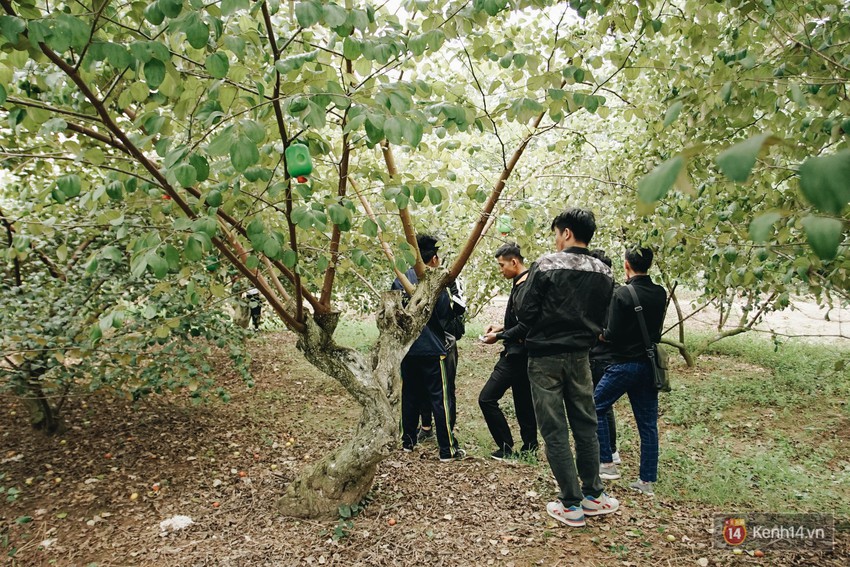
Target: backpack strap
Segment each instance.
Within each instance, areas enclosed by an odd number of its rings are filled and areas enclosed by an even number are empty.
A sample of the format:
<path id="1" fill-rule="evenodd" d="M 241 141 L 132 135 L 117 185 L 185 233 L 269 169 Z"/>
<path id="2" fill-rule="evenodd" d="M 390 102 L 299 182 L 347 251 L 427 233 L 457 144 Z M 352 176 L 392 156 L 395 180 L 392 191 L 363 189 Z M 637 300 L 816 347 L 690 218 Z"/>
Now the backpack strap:
<path id="1" fill-rule="evenodd" d="M 654 359 L 654 353 L 644 317 L 642 305 L 641 307 L 636 291 L 633 286 L 629 284 L 625 285 L 628 290 L 634 302 L 634 310 L 636 314 L 641 331 L 645 348 L 651 359 Z"/>

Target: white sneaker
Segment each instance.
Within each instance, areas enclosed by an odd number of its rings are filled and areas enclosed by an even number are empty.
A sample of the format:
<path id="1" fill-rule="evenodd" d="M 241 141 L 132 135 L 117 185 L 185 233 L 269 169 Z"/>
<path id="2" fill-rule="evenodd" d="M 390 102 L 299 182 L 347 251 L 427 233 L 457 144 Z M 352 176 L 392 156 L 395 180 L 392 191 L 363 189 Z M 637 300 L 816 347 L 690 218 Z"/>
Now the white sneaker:
<path id="1" fill-rule="evenodd" d="M 616 451 L 612 453 L 612 460 L 613 464 L 618 465 L 622 463 L 621 458 L 618 452 L 616 452 Z"/>
<path id="2" fill-rule="evenodd" d="M 594 516 L 608 514 L 615 512 L 619 507 L 619 502 L 615 498 L 608 496 L 604 491 L 600 496 L 595 498 L 585 495 L 581 503 L 582 510 L 586 516 Z"/>
<path id="3" fill-rule="evenodd" d="M 618 468 L 615 464 L 600 464 L 599 473 L 600 477 L 604 480 L 616 480 L 621 478 Z"/>
<path id="4" fill-rule="evenodd" d="M 582 527 L 586 525 L 585 518 L 585 514 L 582 508 L 578 506 L 573 506 L 566 508 L 560 500 L 547 503 L 547 512 L 550 516 L 563 523 L 571 527 Z"/>
<path id="5" fill-rule="evenodd" d="M 630 488 L 648 496 L 654 496 L 653 482 L 645 482 L 641 480 L 637 480 L 629 485 Z"/>

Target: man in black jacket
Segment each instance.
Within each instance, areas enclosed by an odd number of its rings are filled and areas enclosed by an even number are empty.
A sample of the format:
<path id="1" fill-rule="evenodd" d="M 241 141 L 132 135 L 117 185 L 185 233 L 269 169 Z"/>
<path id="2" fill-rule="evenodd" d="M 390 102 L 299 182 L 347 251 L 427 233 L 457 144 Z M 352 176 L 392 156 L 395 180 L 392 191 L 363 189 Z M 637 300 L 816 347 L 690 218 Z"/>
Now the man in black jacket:
<path id="1" fill-rule="evenodd" d="M 466 454 L 458 445 L 452 431 L 453 399 L 450 392 L 446 363 L 447 349 L 445 332 L 440 321 L 446 321 L 452 314 L 449 295 L 443 289 L 438 298 L 431 317 L 401 363 L 402 389 L 402 443 L 404 451 L 412 451 L 417 442 L 417 430 L 420 414 L 420 399 L 423 394 L 430 398 L 440 457 L 443 462 L 463 459 Z M 437 239 L 429 235 L 417 235 L 417 242 L 423 262 L 432 269 L 440 265 L 440 259 L 438 255 Z M 411 283 L 419 283 L 414 269 L 410 268 L 405 275 Z M 392 290 L 403 290 L 401 283 L 397 278 L 392 285 Z"/>
<path id="2" fill-rule="evenodd" d="M 591 348 L 589 355 L 593 387 L 597 386 L 604 374 L 606 368 L 615 362 L 614 355 L 614 348 L 610 343 L 600 340 Z M 605 416 L 607 422 L 613 463 L 620 464 L 620 457 L 616 447 L 616 421 L 613 406 Z M 612 260 L 606 255 L 603 249 L 590 250 L 591 255 L 603 262 L 608 268 L 612 267 Z M 604 470 L 600 469 L 600 475 L 603 480 L 611 480 Z M 617 286 L 615 281 L 614 288 L 616 292 Z M 607 315 L 605 323 L 607 326 Z"/>
<path id="3" fill-rule="evenodd" d="M 622 395 L 627 393 L 633 411 L 640 438 L 640 478 L 629 487 L 647 495 L 653 495 L 653 484 L 657 479 L 658 455 L 658 394 L 635 308 L 635 303 L 627 286 L 632 286 L 637 295 L 651 342 L 657 343 L 660 339 L 666 304 L 666 293 L 663 287 L 655 284 L 647 274 L 653 259 L 653 252 L 647 248 L 627 249 L 624 265 L 626 276 L 626 285 L 617 288 L 612 299 L 607 327 L 600 338 L 611 344 L 614 349 L 615 363 L 606 368 L 604 376 L 596 387 L 594 393 L 598 423 L 598 434 L 600 449 L 600 469 L 608 479 L 619 478 L 619 472 L 613 461 L 610 445 L 608 426 L 604 416 Z"/>
<path id="4" fill-rule="evenodd" d="M 504 415 L 499 406 L 499 401 L 508 389 L 512 390 L 515 411 L 523 442 L 520 452 L 536 451 L 538 445 L 537 436 L 537 427 L 528 377 L 528 358 L 523 339 L 504 339 L 504 348 L 488 380 L 480 392 L 478 402 L 497 448 L 492 457 L 498 460 L 512 457 L 514 443 L 510 428 Z M 498 248 L 495 254 L 502 275 L 513 280 L 513 286 L 506 307 L 503 325 L 492 325 L 488 327 L 482 341 L 491 345 L 497 341 L 496 334 L 514 328 L 518 323 L 514 306 L 515 298 L 518 291 L 525 282 L 528 272 L 519 246 L 514 243 L 507 243 Z"/>
<path id="5" fill-rule="evenodd" d="M 528 278 L 517 298 L 519 325 L 496 336 L 501 339 L 525 338 L 529 359 L 528 372 L 538 426 L 545 442 L 548 461 L 560 488 L 559 499 L 546 505 L 549 515 L 570 526 L 585 526 L 585 517 L 611 513 L 617 510 L 619 503 L 604 493 L 599 473 L 599 446 L 588 352 L 597 340 L 612 293 L 613 283 L 610 269 L 588 253 L 587 246 L 596 230 L 595 217 L 590 210 L 570 208 L 556 217 L 552 224 L 557 252 L 546 254 L 531 266 Z M 576 447 L 575 460 L 570 447 L 570 427 Z"/>

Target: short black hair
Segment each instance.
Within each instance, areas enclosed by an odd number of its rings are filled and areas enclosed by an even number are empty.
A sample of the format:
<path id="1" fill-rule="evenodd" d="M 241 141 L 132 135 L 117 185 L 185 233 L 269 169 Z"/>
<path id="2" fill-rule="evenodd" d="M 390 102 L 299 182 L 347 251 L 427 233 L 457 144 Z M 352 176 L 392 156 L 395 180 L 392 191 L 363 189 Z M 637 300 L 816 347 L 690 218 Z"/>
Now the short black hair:
<path id="1" fill-rule="evenodd" d="M 595 249 L 588 252 L 593 257 L 599 260 L 604 264 L 610 268 L 613 264 L 612 260 L 606 254 L 604 250 L 600 249 Z"/>
<path id="2" fill-rule="evenodd" d="M 439 249 L 437 245 L 438 239 L 431 235 L 427 234 L 419 234 L 416 238 L 421 257 L 424 263 L 430 262 L 432 258 L 436 256 Z"/>
<path id="3" fill-rule="evenodd" d="M 595 232 L 596 228 L 595 217 L 592 211 L 574 207 L 570 207 L 563 212 L 556 216 L 552 223 L 551 229 L 553 230 L 557 227 L 559 231 L 563 232 L 567 228 L 571 230 L 576 240 L 585 244 L 589 244 Z"/>
<path id="4" fill-rule="evenodd" d="M 646 273 L 651 266 L 654 256 L 652 250 L 648 248 L 635 246 L 627 248 L 625 254 L 625 259 L 629 264 L 634 272 L 639 273 Z"/>
<path id="5" fill-rule="evenodd" d="M 514 242 L 509 242 L 500 246 L 496 251 L 494 255 L 496 259 L 503 257 L 507 259 L 517 258 L 522 263 L 524 260 L 520 247 Z"/>

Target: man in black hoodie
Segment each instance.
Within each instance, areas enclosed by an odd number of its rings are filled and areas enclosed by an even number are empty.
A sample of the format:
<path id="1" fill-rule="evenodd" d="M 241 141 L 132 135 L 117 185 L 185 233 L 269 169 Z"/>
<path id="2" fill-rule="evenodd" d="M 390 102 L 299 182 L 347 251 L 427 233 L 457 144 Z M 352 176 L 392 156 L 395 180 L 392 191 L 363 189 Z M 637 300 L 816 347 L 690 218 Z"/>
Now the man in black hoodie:
<path id="1" fill-rule="evenodd" d="M 451 301 L 447 292 L 443 289 L 438 298 L 431 317 L 401 363 L 402 389 L 402 443 L 404 451 L 412 451 L 417 442 L 421 395 L 430 398 L 441 462 L 464 459 L 466 452 L 460 449 L 453 434 L 451 421 L 454 410 L 446 364 L 447 348 L 445 331 L 440 321 L 448 321 L 452 314 Z M 428 235 L 417 235 L 417 242 L 423 262 L 430 268 L 437 268 L 440 264 L 436 237 Z M 414 269 L 410 268 L 405 274 L 412 284 L 419 283 Z M 392 285 L 392 290 L 403 290 L 401 283 L 397 278 Z"/>
<path id="2" fill-rule="evenodd" d="M 570 208 L 556 217 L 552 223 L 556 252 L 543 255 L 530 269 L 528 278 L 517 299 L 519 325 L 496 336 L 501 339 L 524 338 L 529 357 L 528 372 L 538 426 L 545 442 L 548 461 L 560 488 L 558 499 L 546 505 L 549 515 L 569 526 L 578 527 L 585 525 L 585 517 L 612 513 L 618 509 L 619 503 L 604 493 L 599 473 L 599 445 L 588 352 L 598 338 L 612 294 L 613 282 L 610 268 L 589 254 L 587 247 L 596 229 L 595 217 L 590 210 Z M 570 428 L 576 447 L 575 460 L 570 445 Z"/>

